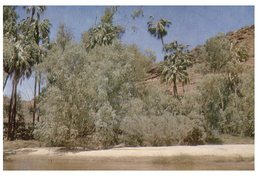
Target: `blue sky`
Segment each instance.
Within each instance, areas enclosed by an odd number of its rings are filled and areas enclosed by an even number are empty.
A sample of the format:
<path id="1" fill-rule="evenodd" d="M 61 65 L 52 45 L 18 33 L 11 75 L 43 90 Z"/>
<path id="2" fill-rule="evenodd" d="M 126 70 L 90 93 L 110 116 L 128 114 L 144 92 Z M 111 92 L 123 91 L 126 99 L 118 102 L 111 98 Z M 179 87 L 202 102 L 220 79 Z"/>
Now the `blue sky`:
<path id="1" fill-rule="evenodd" d="M 154 16 L 156 19 L 165 18 L 171 21 L 172 25 L 168 30 L 168 34 L 164 39 L 166 43 L 176 40 L 187 45 L 190 45 L 191 48 L 204 43 L 207 39 L 219 33 L 224 33 L 238 29 L 242 27 L 254 24 L 254 6 L 143 6 L 144 17 L 141 17 L 135 20 L 131 19 L 131 14 L 134 9 L 141 8 L 136 6 L 120 6 L 114 20 L 115 23 L 121 25 L 126 28 L 126 32 L 122 37 L 122 42 L 131 44 L 135 43 L 143 51 L 148 48 L 156 52 L 157 57 L 157 61 L 162 60 L 162 46 L 160 41 L 150 35 L 147 31 L 147 22 L 150 16 Z M 60 24 L 63 23 L 67 26 L 73 35 L 75 41 L 80 42 L 81 38 L 81 34 L 95 24 L 96 18 L 98 22 L 104 11 L 105 7 L 103 6 L 47 6 L 47 9 L 44 15 L 44 18 L 48 18 L 52 24 L 51 33 L 51 40 L 55 39 L 57 29 Z M 27 100 L 32 98 L 33 78 L 28 80 L 24 80 L 19 89 L 23 99 Z M 4 93 L 6 95 L 10 95 L 11 89 L 11 83 L 9 80 Z M 18 8 L 17 11 L 21 18 L 25 18 L 25 13 L 22 8 Z M 137 27 L 137 31 L 133 33 L 132 26 Z"/>

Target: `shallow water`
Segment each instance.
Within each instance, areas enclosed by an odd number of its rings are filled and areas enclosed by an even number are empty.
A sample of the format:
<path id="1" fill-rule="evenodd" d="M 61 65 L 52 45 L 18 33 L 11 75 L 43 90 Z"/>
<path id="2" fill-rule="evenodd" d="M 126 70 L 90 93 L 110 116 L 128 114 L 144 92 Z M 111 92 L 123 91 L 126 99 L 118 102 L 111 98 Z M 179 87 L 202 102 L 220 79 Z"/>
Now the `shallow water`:
<path id="1" fill-rule="evenodd" d="M 252 161 L 227 162 L 211 161 L 207 162 L 201 161 L 179 161 L 167 163 L 162 161 L 158 162 L 152 158 L 136 158 L 132 159 L 126 158 L 115 158 L 111 159 L 107 158 L 89 159 L 76 159 L 48 158 L 20 158 L 18 157 L 4 162 L 4 170 L 254 170 L 254 162 Z"/>

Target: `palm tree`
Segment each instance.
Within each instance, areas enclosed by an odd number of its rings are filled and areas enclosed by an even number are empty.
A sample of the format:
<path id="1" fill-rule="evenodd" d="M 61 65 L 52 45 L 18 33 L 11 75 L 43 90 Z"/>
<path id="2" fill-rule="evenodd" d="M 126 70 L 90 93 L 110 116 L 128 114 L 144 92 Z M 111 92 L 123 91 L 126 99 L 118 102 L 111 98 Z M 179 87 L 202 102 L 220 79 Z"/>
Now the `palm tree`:
<path id="1" fill-rule="evenodd" d="M 3 50 L 4 48 L 3 57 L 3 68 L 5 79 L 4 78 L 3 91 L 4 91 L 8 80 L 13 71 L 12 65 L 10 57 L 12 57 L 12 43 L 9 42 L 10 38 L 7 38 L 4 33 L 3 46 L 4 44 Z"/>
<path id="2" fill-rule="evenodd" d="M 12 80 L 12 91 L 11 95 L 10 102 L 8 117 L 8 131 L 7 140 L 13 140 L 14 138 L 16 126 L 15 121 L 16 123 L 17 105 L 17 91 L 18 83 L 22 81 L 22 78 L 30 76 L 32 71 L 32 67 L 35 63 L 35 60 L 31 57 L 39 52 L 36 46 L 32 41 L 32 35 L 25 35 L 23 28 L 21 23 L 16 22 L 13 27 L 12 36 L 10 31 L 4 34 L 4 53 L 8 51 L 8 54 L 4 54 L 4 70 L 8 72 L 8 74 Z"/>
<path id="3" fill-rule="evenodd" d="M 154 23 L 154 20 L 152 16 L 150 16 L 150 21 L 147 22 L 148 27 L 148 31 L 152 36 L 156 37 L 156 38 L 161 40 L 163 48 L 163 51 L 165 51 L 165 47 L 163 38 L 167 35 L 167 31 L 166 28 L 169 28 L 172 23 L 168 20 L 164 19 L 160 19 L 159 21 L 155 21 Z"/>
<path id="4" fill-rule="evenodd" d="M 92 37 L 90 41 L 91 41 L 91 48 L 95 47 L 95 45 L 100 45 L 98 46 L 106 45 L 110 45 L 114 39 L 119 37 L 119 33 L 120 34 L 122 30 L 119 28 L 108 23 L 104 23 L 96 27 L 91 30 L 90 31 L 91 37 Z"/>
<path id="5" fill-rule="evenodd" d="M 36 66 L 42 61 L 42 57 L 46 54 L 46 47 L 43 46 L 49 43 L 49 29 L 51 25 L 48 19 L 41 20 L 40 18 L 43 13 L 45 12 L 46 8 L 45 6 L 30 6 L 28 7 L 24 7 L 26 10 L 27 14 L 30 14 L 30 18 L 29 16 L 24 22 L 26 28 L 27 26 L 27 33 L 32 33 L 33 35 L 34 40 L 40 50 L 40 54 L 36 55 L 34 59 L 36 60 Z M 38 85 L 38 96 L 39 96 L 41 88 L 40 89 L 41 81 L 41 73 L 39 70 L 35 69 L 35 81 L 34 90 L 33 117 L 33 125 L 35 124 L 36 108 L 37 110 L 36 104 L 37 104 L 36 100 L 37 94 L 37 83 Z M 39 121 L 39 114 L 38 112 L 37 121 Z M 43 47 L 39 46 L 41 41 Z"/>
<path id="6" fill-rule="evenodd" d="M 4 69 L 3 69 L 6 74 L 5 80 L 4 82 L 3 89 L 4 91 L 7 82 L 10 77 L 10 75 L 12 72 L 12 66 L 10 62 L 10 58 L 12 54 L 11 50 L 12 46 L 9 40 L 14 40 L 14 37 L 16 33 L 17 24 L 16 23 L 18 16 L 15 11 L 15 7 L 11 6 L 4 6 L 3 9 L 3 24 L 4 42 L 4 50 L 3 55 L 4 53 L 4 58 L 3 63 Z"/>
<path id="7" fill-rule="evenodd" d="M 3 69 L 7 74 L 3 89 L 4 88 L 5 88 L 6 83 L 10 76 L 12 79 L 12 91 L 10 101 L 8 117 L 8 131 L 7 138 L 8 140 L 12 140 L 13 138 L 16 113 L 16 103 L 17 87 L 19 80 L 20 75 L 19 72 L 18 68 L 23 64 L 18 62 L 20 61 L 18 57 L 21 50 L 18 32 L 17 15 L 15 11 L 15 7 L 9 6 L 4 6 L 3 10 L 4 10 L 3 16 L 4 26 L 3 24 L 4 30 L 4 56 L 3 65 L 4 69 Z"/>
<path id="8" fill-rule="evenodd" d="M 90 28 L 87 32 L 83 33 L 82 38 L 84 44 L 87 51 L 88 50 L 93 48 L 96 46 L 108 45 L 112 44 L 113 40 L 116 39 L 120 38 L 122 33 L 124 33 L 124 31 L 123 27 L 119 26 L 114 26 L 113 21 L 113 17 L 117 10 L 117 7 L 109 7 L 111 8 L 106 8 L 105 12 L 101 19 L 101 21 L 97 26 Z"/>
<path id="9" fill-rule="evenodd" d="M 173 83 L 173 91 L 174 97 L 178 97 L 177 85 L 177 81 L 181 81 L 183 85 L 189 81 L 188 73 L 187 72 L 187 68 L 192 65 L 191 64 L 190 55 L 188 49 L 187 51 L 187 46 L 180 44 L 176 41 L 165 46 L 165 51 L 167 54 L 165 55 L 164 62 L 162 66 L 162 80 L 168 83 Z"/>
<path id="10" fill-rule="evenodd" d="M 45 21 L 42 23 L 35 22 L 37 21 L 33 19 L 35 12 L 39 20 L 39 13 L 36 12 L 36 8 L 31 8 L 32 12 L 31 17 L 17 23 L 17 16 L 14 7 L 9 6 L 5 6 L 4 9 L 4 70 L 8 75 L 6 79 L 7 80 L 9 76 L 12 80 L 12 91 L 10 101 L 9 111 L 8 116 L 8 131 L 7 140 L 13 140 L 15 135 L 16 126 L 17 102 L 17 95 L 18 86 L 19 82 L 21 82 L 23 78 L 28 77 L 27 78 L 31 75 L 33 66 L 40 61 L 39 60 L 44 53 L 44 50 L 39 45 L 40 39 L 44 45 L 48 38 L 48 32 L 41 32 L 44 31 L 49 31 L 49 22 Z M 36 26 L 37 30 L 33 30 L 32 26 Z M 44 8 L 40 8 L 39 12 L 40 11 Z"/>

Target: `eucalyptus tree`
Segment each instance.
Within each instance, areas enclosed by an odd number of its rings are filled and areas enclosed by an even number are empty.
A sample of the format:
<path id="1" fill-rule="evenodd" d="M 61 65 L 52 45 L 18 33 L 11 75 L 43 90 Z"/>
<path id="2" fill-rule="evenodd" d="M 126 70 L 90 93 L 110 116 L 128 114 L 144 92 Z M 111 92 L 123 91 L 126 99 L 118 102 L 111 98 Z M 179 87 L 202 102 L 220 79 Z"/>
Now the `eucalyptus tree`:
<path id="1" fill-rule="evenodd" d="M 148 30 L 148 31 L 150 34 L 158 39 L 160 39 L 162 44 L 163 50 L 164 52 L 165 50 L 165 46 L 163 38 L 167 35 L 167 31 L 166 28 L 169 28 L 172 23 L 169 20 L 165 19 L 161 19 L 158 21 L 154 21 L 154 19 L 151 15 L 150 17 L 150 21 L 147 22 Z"/>
<path id="2" fill-rule="evenodd" d="M 106 8 L 106 9 L 103 16 L 101 18 L 101 22 L 97 25 L 91 28 L 86 32 L 83 33 L 82 38 L 83 43 L 86 49 L 87 50 L 92 49 L 96 46 L 108 45 L 112 44 L 112 43 L 115 39 L 119 39 L 124 32 L 124 31 L 123 27 L 119 25 L 115 26 L 113 23 L 113 18 L 117 10 L 117 7 L 108 7 L 110 8 Z"/>
<path id="3" fill-rule="evenodd" d="M 179 81 L 183 83 L 184 84 L 188 82 L 189 80 L 187 69 L 192 64 L 191 61 L 191 56 L 189 52 L 188 47 L 175 41 L 169 44 L 165 45 L 165 51 L 166 53 L 162 67 L 162 80 L 168 83 L 173 83 L 173 91 L 174 97 L 178 97 L 177 85 L 177 81 Z"/>
<path id="4" fill-rule="evenodd" d="M 246 135 L 253 136 L 254 134 L 254 92 L 254 82 L 253 69 L 247 68 L 245 62 L 248 58 L 248 51 L 244 48 L 231 42 L 225 35 L 218 35 L 218 36 L 208 39 L 201 53 L 202 62 L 200 70 L 204 73 L 204 77 L 198 86 L 199 93 L 198 102 L 201 112 L 205 118 L 206 122 L 206 131 L 217 130 L 218 132 L 236 135 Z"/>
<path id="5" fill-rule="evenodd" d="M 230 89 L 237 94 L 239 94 L 238 89 L 239 83 L 243 80 L 240 80 L 239 75 L 243 72 L 244 66 L 245 61 L 247 61 L 249 56 L 248 57 L 248 52 L 246 48 L 245 47 L 237 46 L 226 38 L 224 35 L 219 35 L 217 36 L 212 38 L 208 40 L 207 41 L 205 45 L 205 55 L 204 64 L 205 62 L 204 70 L 205 70 L 209 73 L 219 73 L 224 74 L 227 78 Z"/>
<path id="6" fill-rule="evenodd" d="M 41 20 L 41 17 L 44 13 L 47 7 L 43 6 L 30 6 L 28 7 L 24 7 L 26 11 L 26 13 L 30 15 L 27 19 L 24 20 L 24 24 L 26 29 L 27 29 L 27 33 L 32 33 L 33 35 L 33 39 L 37 46 L 40 51 L 40 53 L 36 55 L 35 56 L 34 58 L 36 62 L 36 66 L 41 62 L 42 62 L 43 57 L 46 55 L 46 51 L 49 40 L 49 29 L 51 25 L 48 19 Z M 41 72 L 35 68 L 35 81 L 34 90 L 33 119 L 33 126 L 35 123 L 35 119 L 37 107 L 36 104 L 37 104 L 36 100 L 37 96 L 37 83 L 38 85 L 38 97 L 40 93 L 41 77 Z M 39 115 L 38 113 L 37 120 L 38 122 L 39 120 Z"/>

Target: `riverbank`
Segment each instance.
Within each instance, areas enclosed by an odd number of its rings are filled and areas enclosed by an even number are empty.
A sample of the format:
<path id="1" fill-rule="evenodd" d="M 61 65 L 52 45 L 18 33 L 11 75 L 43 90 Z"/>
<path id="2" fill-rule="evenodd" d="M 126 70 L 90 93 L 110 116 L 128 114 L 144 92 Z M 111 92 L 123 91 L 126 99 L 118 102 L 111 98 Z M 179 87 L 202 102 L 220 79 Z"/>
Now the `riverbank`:
<path id="1" fill-rule="evenodd" d="M 69 150 L 59 147 L 23 148 L 10 151 L 5 151 L 8 156 L 4 162 L 4 169 L 7 170 L 82 170 L 254 170 L 254 145 L 250 144 L 241 144 L 239 145 L 212 145 L 190 146 L 149 147 L 132 147 L 116 148 L 104 150 L 93 150 L 89 151 L 75 150 Z"/>

